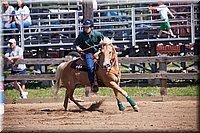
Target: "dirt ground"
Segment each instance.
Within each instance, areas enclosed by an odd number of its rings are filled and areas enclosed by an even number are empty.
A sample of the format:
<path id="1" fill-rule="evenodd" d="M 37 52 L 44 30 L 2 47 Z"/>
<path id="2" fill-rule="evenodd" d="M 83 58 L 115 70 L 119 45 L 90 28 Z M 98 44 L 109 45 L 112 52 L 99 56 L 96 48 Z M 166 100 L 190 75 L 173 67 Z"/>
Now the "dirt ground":
<path id="1" fill-rule="evenodd" d="M 43 132 L 41 131 L 50 132 L 99 132 L 136 132 L 163 131 L 161 132 L 170 131 L 176 132 L 179 131 L 195 132 L 199 131 L 198 101 L 198 97 L 166 97 L 168 96 L 160 97 L 132 97 L 136 102 L 140 108 L 140 112 L 134 112 L 131 106 L 123 98 L 123 103 L 126 108 L 123 112 L 118 110 L 115 99 L 110 97 L 83 97 L 79 98 L 81 104 L 87 108 L 92 104 L 102 99 L 106 100 L 102 104 L 97 111 L 81 111 L 73 102 L 69 102 L 68 111 L 64 111 L 63 104 L 63 99 L 28 99 L 19 101 L 18 103 L 12 104 L 13 100 L 5 99 L 5 111 L 3 125 L 3 132 Z"/>

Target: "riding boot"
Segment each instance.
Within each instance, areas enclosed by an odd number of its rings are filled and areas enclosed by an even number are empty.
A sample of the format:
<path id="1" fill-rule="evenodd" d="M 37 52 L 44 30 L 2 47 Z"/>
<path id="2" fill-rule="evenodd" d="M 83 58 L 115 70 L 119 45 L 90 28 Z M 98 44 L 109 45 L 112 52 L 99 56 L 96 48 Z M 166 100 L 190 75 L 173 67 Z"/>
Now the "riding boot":
<path id="1" fill-rule="evenodd" d="M 98 84 L 97 83 L 93 83 L 91 86 L 91 91 L 94 92 L 98 92 L 99 88 L 98 90 Z"/>
<path id="2" fill-rule="evenodd" d="M 97 76 L 95 72 L 94 77 L 94 82 L 91 87 L 91 91 L 94 92 L 98 92 L 99 88 L 98 90 Z"/>

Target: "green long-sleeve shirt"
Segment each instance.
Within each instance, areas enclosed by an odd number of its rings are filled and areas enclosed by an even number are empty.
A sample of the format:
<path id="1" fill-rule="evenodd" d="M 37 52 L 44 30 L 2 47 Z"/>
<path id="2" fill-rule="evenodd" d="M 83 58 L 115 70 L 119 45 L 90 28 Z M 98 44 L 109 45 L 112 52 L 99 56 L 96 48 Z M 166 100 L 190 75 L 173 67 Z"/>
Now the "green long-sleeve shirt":
<path id="1" fill-rule="evenodd" d="M 73 45 L 74 47 L 78 46 L 84 50 L 85 49 L 95 45 L 98 45 L 100 41 L 104 38 L 104 35 L 101 33 L 97 31 L 91 31 L 91 33 L 89 34 L 84 33 L 86 32 L 81 32 L 75 41 Z M 87 50 L 86 51 L 87 54 L 89 52 L 94 53 L 98 51 L 98 47 L 95 47 L 91 48 Z"/>

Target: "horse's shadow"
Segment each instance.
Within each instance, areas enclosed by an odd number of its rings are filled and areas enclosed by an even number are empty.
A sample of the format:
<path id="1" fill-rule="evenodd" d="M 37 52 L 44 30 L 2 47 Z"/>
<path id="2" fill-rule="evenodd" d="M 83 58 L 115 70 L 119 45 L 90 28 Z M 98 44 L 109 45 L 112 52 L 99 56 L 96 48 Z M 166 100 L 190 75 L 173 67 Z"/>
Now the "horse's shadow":
<path id="1" fill-rule="evenodd" d="M 41 109 L 42 112 L 52 113 L 53 112 L 76 112 L 74 113 L 78 112 L 79 113 L 88 111 L 89 112 L 98 111 L 99 112 L 103 112 L 103 109 L 99 109 L 99 108 L 104 101 L 105 100 L 99 100 L 101 101 L 92 104 L 89 108 L 79 109 L 74 109 L 66 110 L 62 109 L 58 110 L 52 109 L 45 108 L 47 109 Z"/>
<path id="2" fill-rule="evenodd" d="M 43 109 L 39 111 L 50 113 L 57 112 L 72 112 L 76 113 L 87 112 L 94 112 L 95 111 L 100 112 L 104 112 L 104 110 L 102 109 L 90 110 L 89 108 L 87 109 L 82 110 L 84 109 L 73 109 L 67 110 L 61 109 L 61 110 L 47 109 Z"/>

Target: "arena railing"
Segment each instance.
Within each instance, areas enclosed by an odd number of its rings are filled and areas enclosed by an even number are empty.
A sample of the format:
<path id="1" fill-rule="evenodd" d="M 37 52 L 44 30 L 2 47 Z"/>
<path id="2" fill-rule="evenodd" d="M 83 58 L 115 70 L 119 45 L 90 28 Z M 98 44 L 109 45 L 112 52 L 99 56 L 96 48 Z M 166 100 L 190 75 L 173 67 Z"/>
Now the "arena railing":
<path id="1" fill-rule="evenodd" d="M 163 56 L 143 57 L 128 57 L 130 58 L 124 57 L 119 57 L 119 61 L 120 65 L 123 64 L 128 64 L 132 63 L 136 64 L 143 63 L 158 63 L 159 65 L 159 71 L 154 73 L 145 73 L 141 72 L 133 73 L 122 73 L 122 75 L 121 79 L 132 80 L 136 80 L 145 79 L 150 80 L 148 79 L 156 80 L 156 79 L 160 80 L 160 89 L 161 95 L 167 95 L 167 84 L 168 80 L 177 79 L 187 80 L 191 79 L 195 82 L 199 80 L 200 72 L 200 66 L 197 65 L 199 62 L 200 55 L 196 55 L 194 56 L 175 56 L 177 57 Z M 50 80 L 55 80 L 55 74 L 47 74 L 43 73 L 37 74 L 29 74 L 13 75 L 9 73 L 5 74 L 4 75 L 5 81 L 20 80 L 28 80 L 32 81 L 37 80 L 47 80 L 52 81 Z M 44 58 L 30 58 L 28 59 L 21 59 L 16 61 L 15 64 L 22 64 L 31 65 L 42 64 L 57 65 L 63 62 L 65 62 L 71 60 L 70 58 L 50 58 L 52 59 Z M 194 62 L 195 66 L 192 70 L 188 70 L 193 66 L 189 65 L 185 71 L 181 71 L 171 72 L 169 70 L 170 65 L 169 67 L 168 63 L 171 62 Z"/>
<path id="2" fill-rule="evenodd" d="M 181 28 L 189 28 L 192 32 L 185 37 L 177 36 L 179 37 L 175 39 L 171 38 L 158 39 L 154 39 L 151 35 L 156 33 L 159 27 L 159 23 L 161 23 L 160 19 L 152 20 L 152 17 L 158 17 L 159 15 L 158 13 L 152 14 L 146 11 L 148 7 L 133 7 L 129 8 L 109 9 L 104 9 L 94 10 L 95 29 L 102 32 L 107 36 L 114 39 L 115 44 L 119 44 L 128 43 L 133 45 L 134 47 L 136 43 L 147 42 L 173 41 L 174 42 L 178 40 L 179 42 L 183 41 L 187 41 L 189 43 L 193 43 L 197 37 L 195 34 L 197 34 L 196 29 L 198 21 L 196 14 L 197 14 L 197 11 L 187 12 L 177 12 L 173 14 L 180 15 L 184 14 L 188 16 L 188 18 L 183 18 L 178 20 L 174 20 L 170 19 L 170 22 L 175 23 L 172 25 L 172 29 L 177 30 Z M 15 35 L 21 35 L 19 41 L 22 46 L 26 47 L 49 46 L 53 46 L 55 45 L 60 46 L 67 45 L 71 45 L 81 30 L 82 11 L 74 11 L 72 16 L 68 17 L 70 14 L 69 10 L 60 9 L 55 12 L 50 12 L 56 9 L 52 8 L 54 9 L 49 9 L 49 12 L 43 13 L 31 13 L 34 19 L 33 21 L 34 25 L 33 25 L 28 28 L 24 28 L 24 33 L 23 31 Z M 175 9 L 180 7 L 190 9 L 195 9 L 197 5 L 189 3 L 188 5 L 183 5 L 171 6 L 169 7 Z M 117 12 L 117 15 L 114 16 L 108 15 L 112 12 Z M 144 32 L 147 32 L 144 37 L 141 33 Z M 178 24 L 181 22 L 187 23 L 183 25 Z M 108 14 L 105 17 L 105 11 Z M 194 18 L 189 17 L 194 15 Z M 3 35 L 8 35 L 7 33 Z M 64 18 L 61 17 L 64 16 Z"/>

